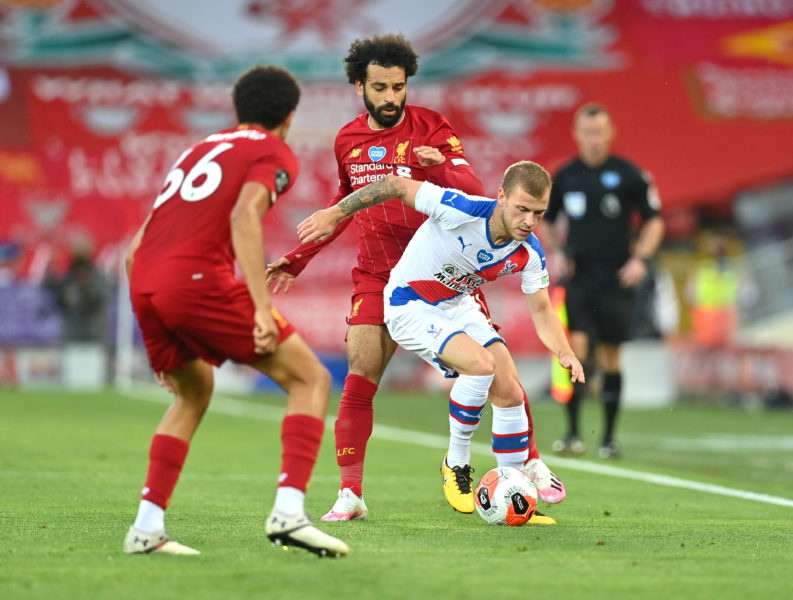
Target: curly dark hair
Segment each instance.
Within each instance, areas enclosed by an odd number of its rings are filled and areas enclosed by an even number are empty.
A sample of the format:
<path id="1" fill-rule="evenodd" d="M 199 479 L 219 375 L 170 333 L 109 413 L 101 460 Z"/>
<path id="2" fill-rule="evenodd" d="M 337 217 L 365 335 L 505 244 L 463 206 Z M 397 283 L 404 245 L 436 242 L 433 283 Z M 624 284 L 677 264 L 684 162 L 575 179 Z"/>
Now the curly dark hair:
<path id="1" fill-rule="evenodd" d="M 233 102 L 239 123 L 250 123 L 257 124 L 269 130 L 278 127 L 297 106 L 300 96 L 300 89 L 294 77 L 286 70 L 280 67 L 272 65 L 256 65 L 241 75 L 235 82 L 232 93 Z"/>
<path id="2" fill-rule="evenodd" d="M 386 34 L 364 39 L 357 39 L 352 43 L 344 60 L 349 83 L 365 82 L 367 67 L 373 63 L 387 68 L 396 66 L 404 68 L 406 77 L 410 77 L 418 71 L 418 55 L 402 34 Z"/>

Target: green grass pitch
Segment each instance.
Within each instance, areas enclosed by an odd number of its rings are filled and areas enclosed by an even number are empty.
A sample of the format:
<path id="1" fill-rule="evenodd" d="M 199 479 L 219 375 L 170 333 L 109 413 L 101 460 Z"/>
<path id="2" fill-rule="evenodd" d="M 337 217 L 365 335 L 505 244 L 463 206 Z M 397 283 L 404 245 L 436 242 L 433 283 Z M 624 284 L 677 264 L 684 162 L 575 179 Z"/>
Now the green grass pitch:
<path id="1" fill-rule="evenodd" d="M 454 513 L 443 500 L 438 469 L 447 432 L 448 412 L 443 394 L 380 394 L 375 400 L 376 432 L 369 445 L 365 485 L 370 521 L 320 525 L 346 541 L 352 550 L 346 559 L 322 559 L 295 549 L 285 551 L 269 546 L 262 524 L 271 507 L 280 460 L 278 420 L 284 397 L 216 398 L 196 437 L 166 520 L 173 537 L 202 551 L 201 557 L 125 556 L 120 541 L 134 517 L 145 474 L 149 441 L 168 399 L 161 389 L 135 393 L 70 393 L 54 390 L 33 392 L 0 390 L 0 599 L 36 598 L 345 599 L 451 598 L 456 599 L 701 599 L 790 598 L 793 590 L 793 414 L 756 412 L 684 404 L 660 411 L 624 411 L 619 428 L 624 458 L 606 463 L 595 458 L 594 447 L 601 418 L 599 406 L 587 401 L 583 416 L 590 452 L 582 460 L 560 461 L 546 452 L 546 460 L 568 485 L 568 497 L 561 505 L 539 507 L 559 520 L 558 526 L 505 528 L 487 526 L 478 516 Z M 338 480 L 330 426 L 326 434 L 307 499 L 307 509 L 317 520 L 334 501 Z M 545 451 L 562 430 L 562 410 L 548 401 L 533 406 L 539 447 Z M 475 440 L 473 463 L 477 478 L 496 464 L 487 450 L 490 417 L 487 411 Z M 730 497 L 722 489 L 755 492 L 757 497 Z M 703 485 L 703 489 L 680 488 L 680 481 Z M 662 484 L 643 476 L 664 476 Z"/>

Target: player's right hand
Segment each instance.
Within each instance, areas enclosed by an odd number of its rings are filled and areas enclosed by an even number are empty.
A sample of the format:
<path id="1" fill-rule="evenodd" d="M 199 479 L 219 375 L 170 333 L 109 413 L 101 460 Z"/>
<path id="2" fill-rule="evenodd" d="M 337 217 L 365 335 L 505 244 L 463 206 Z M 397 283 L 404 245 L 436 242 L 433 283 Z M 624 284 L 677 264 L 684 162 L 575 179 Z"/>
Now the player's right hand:
<path id="1" fill-rule="evenodd" d="M 297 229 L 297 233 L 301 243 L 305 244 L 314 241 L 322 241 L 331 235 L 335 229 L 337 222 L 333 217 L 331 211 L 333 207 L 317 211 L 298 224 Z"/>
<path id="2" fill-rule="evenodd" d="M 559 364 L 566 369 L 569 369 L 571 373 L 571 382 L 585 383 L 586 381 L 583 367 L 577 357 L 571 353 L 563 353 L 558 357 L 559 361 Z"/>
<path id="3" fill-rule="evenodd" d="M 446 159 L 439 149 L 429 146 L 421 146 L 414 148 L 414 152 L 420 164 L 425 167 L 437 165 L 445 163 Z"/>
<path id="4" fill-rule="evenodd" d="M 253 336 L 256 354 L 272 354 L 277 349 L 278 329 L 269 308 L 265 308 L 257 309 L 254 316 L 255 322 L 255 326 L 253 330 Z"/>
<path id="5" fill-rule="evenodd" d="M 282 291 L 287 294 L 294 283 L 295 277 L 281 268 L 292 263 L 285 257 L 281 257 L 272 263 L 268 264 L 266 269 L 267 283 L 269 285 L 273 284 L 272 293 L 276 294 Z"/>
<path id="6" fill-rule="evenodd" d="M 570 380 L 574 383 L 586 383 L 586 375 L 584 375 L 584 368 L 574 354 L 562 353 L 559 357 L 559 364 L 563 366 L 566 369 L 570 369 Z"/>

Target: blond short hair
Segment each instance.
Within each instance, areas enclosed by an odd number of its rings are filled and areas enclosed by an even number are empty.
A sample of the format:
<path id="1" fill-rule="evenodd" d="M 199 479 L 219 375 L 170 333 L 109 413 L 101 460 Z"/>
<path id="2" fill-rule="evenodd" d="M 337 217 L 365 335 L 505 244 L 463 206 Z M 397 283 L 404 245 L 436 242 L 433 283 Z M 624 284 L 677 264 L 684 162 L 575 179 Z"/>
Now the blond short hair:
<path id="1" fill-rule="evenodd" d="M 520 188 L 535 198 L 542 198 L 551 186 L 551 178 L 549 174 L 543 167 L 536 163 L 529 161 L 521 161 L 511 165 L 506 169 L 501 187 L 506 194 L 510 194 L 514 189 Z"/>

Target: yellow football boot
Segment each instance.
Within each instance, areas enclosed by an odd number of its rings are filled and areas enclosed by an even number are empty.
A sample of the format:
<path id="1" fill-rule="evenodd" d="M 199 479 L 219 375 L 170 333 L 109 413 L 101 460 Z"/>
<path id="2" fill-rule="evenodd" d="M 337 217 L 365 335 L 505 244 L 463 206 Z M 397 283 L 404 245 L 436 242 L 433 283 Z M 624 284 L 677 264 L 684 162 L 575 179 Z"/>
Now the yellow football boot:
<path id="1" fill-rule="evenodd" d="M 444 493 L 445 497 L 454 510 L 463 513 L 473 513 L 475 508 L 471 474 L 473 470 L 469 465 L 449 467 L 445 455 L 441 465 L 441 471 Z"/>
<path id="2" fill-rule="evenodd" d="M 553 518 L 549 516 L 539 512 L 535 512 L 526 524 L 531 525 L 556 525 L 557 521 Z"/>

